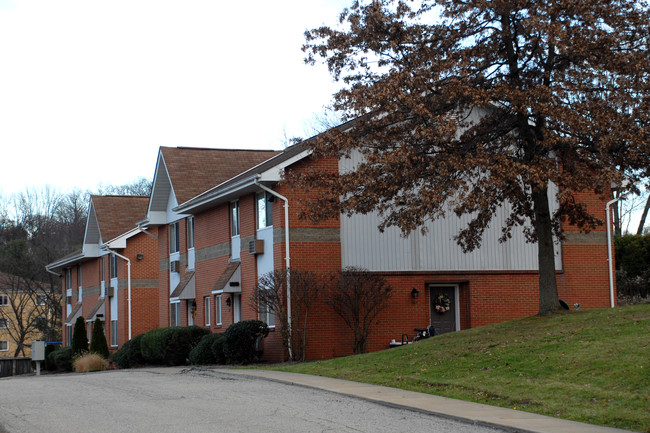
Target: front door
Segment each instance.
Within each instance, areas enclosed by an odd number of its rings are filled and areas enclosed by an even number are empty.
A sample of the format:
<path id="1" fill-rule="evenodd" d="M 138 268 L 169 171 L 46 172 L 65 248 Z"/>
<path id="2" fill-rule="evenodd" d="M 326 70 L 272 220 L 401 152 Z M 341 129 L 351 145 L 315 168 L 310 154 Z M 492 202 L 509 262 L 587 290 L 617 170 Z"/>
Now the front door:
<path id="1" fill-rule="evenodd" d="M 456 306 L 457 286 L 452 285 L 446 286 L 434 286 L 430 286 L 431 312 L 431 324 L 435 329 L 436 334 L 440 334 L 457 331 L 456 322 Z"/>
<path id="2" fill-rule="evenodd" d="M 241 294 L 234 294 L 233 299 L 233 313 L 234 311 L 233 322 L 236 323 L 240 321 L 241 321 Z"/>

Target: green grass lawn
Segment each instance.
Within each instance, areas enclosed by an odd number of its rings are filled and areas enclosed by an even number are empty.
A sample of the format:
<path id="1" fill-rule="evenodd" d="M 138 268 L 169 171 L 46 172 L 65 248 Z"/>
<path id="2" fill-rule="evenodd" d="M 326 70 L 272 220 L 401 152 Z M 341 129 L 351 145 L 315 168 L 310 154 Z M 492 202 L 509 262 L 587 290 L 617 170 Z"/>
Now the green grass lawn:
<path id="1" fill-rule="evenodd" d="M 407 346 L 359 356 L 353 356 L 323 361 L 273 367 L 280 370 L 333 377 L 388 386 L 521 410 L 584 422 L 639 431 L 650 432 L 650 305 L 646 304 L 613 309 L 564 312 L 548 317 L 534 317 L 438 336 Z"/>

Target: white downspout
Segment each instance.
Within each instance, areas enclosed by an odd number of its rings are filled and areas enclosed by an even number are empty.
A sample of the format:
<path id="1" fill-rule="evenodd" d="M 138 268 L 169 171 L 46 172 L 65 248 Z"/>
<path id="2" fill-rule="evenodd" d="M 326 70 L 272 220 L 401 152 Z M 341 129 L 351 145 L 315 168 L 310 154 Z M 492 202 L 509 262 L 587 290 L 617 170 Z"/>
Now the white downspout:
<path id="1" fill-rule="evenodd" d="M 128 296 L 127 300 L 128 306 L 128 340 L 131 340 L 132 336 L 132 312 L 131 289 L 131 261 L 126 257 L 114 251 L 107 247 L 106 249 L 111 253 L 121 258 L 127 262 L 127 282 Z"/>
<path id="2" fill-rule="evenodd" d="M 255 179 L 254 183 L 265 191 L 284 201 L 285 234 L 285 246 L 286 252 L 285 261 L 287 272 L 287 322 L 289 339 L 288 344 L 289 355 L 292 359 L 292 330 L 291 311 L 291 307 L 290 260 L 289 226 L 289 204 L 287 198 L 269 188 L 259 183 L 259 179 Z"/>
<path id="3" fill-rule="evenodd" d="M 610 215 L 611 213 L 610 206 L 621 199 L 618 197 L 607 202 L 606 206 L 606 210 L 607 218 L 606 216 L 607 232 L 608 264 L 609 278 L 610 300 L 610 304 L 611 308 L 614 308 L 614 296 L 613 279 L 612 256 L 611 223 L 611 219 Z"/>

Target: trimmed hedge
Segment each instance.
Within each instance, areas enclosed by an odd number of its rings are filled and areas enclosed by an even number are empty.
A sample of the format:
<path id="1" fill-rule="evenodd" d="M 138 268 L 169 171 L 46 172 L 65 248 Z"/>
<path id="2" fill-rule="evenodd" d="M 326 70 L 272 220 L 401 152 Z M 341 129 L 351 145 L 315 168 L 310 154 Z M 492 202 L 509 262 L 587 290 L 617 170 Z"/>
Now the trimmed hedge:
<path id="1" fill-rule="evenodd" d="M 247 320 L 230 325 L 224 334 L 224 345 L 223 350 L 227 362 L 233 364 L 246 364 L 254 362 L 258 360 L 258 354 L 256 348 L 256 343 L 259 338 L 263 338 L 267 336 L 269 331 L 267 324 L 258 320 Z"/>
<path id="2" fill-rule="evenodd" d="M 52 356 L 52 353 L 56 351 L 61 346 L 58 344 L 45 344 L 45 356 L 44 369 L 48 371 L 55 371 L 57 368 Z"/>
<path id="3" fill-rule="evenodd" d="M 61 347 L 55 350 L 50 354 L 51 362 L 55 365 L 57 369 L 65 371 L 72 371 L 73 352 L 71 346 L 67 346 L 65 347 Z"/>
<path id="4" fill-rule="evenodd" d="M 163 364 L 173 366 L 186 364 L 190 352 L 200 341 L 202 337 L 211 331 L 197 326 L 190 326 L 188 327 L 177 327 L 161 328 L 150 331 L 144 334 L 140 343 L 140 349 L 145 362 L 152 364 Z"/>
<path id="5" fill-rule="evenodd" d="M 121 368 L 129 368 L 140 365 L 145 363 L 144 357 L 142 355 L 140 347 L 142 338 L 145 334 L 140 334 L 123 344 L 121 348 L 109 357 Z"/>
<path id="6" fill-rule="evenodd" d="M 221 333 L 212 333 L 204 336 L 200 341 L 197 346 L 193 348 L 189 355 L 190 362 L 194 365 L 226 364 L 226 360 L 223 349 L 224 343 L 224 335 Z"/>

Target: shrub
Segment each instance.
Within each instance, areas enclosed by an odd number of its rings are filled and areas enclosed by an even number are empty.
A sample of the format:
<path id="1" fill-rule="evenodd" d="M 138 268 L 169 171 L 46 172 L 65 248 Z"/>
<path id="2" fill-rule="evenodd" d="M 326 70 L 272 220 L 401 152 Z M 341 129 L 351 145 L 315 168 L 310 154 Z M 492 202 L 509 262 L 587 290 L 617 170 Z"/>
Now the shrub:
<path id="1" fill-rule="evenodd" d="M 201 339 L 197 346 L 193 348 L 189 355 L 190 362 L 195 365 L 225 364 L 225 356 L 223 350 L 224 335 L 220 333 L 215 333 L 206 335 Z"/>
<path id="2" fill-rule="evenodd" d="M 52 355 L 60 346 L 57 344 L 45 344 L 45 356 L 44 369 L 48 371 L 55 371 L 57 368 Z"/>
<path id="3" fill-rule="evenodd" d="M 227 362 L 232 364 L 236 363 L 247 364 L 257 360 L 256 341 L 261 337 L 267 337 L 269 330 L 267 324 L 258 320 L 247 320 L 230 325 L 224 334 L 223 350 Z"/>
<path id="4" fill-rule="evenodd" d="M 179 365 L 186 364 L 190 352 L 200 341 L 203 336 L 209 333 L 209 330 L 196 326 L 190 326 L 188 327 L 178 327 L 160 328 L 147 332 L 142 338 L 140 347 L 144 360 L 148 363 L 154 364 Z"/>
<path id="5" fill-rule="evenodd" d="M 90 343 L 90 352 L 98 354 L 104 359 L 108 359 L 109 355 L 109 351 L 107 342 L 105 337 L 104 330 L 104 326 L 103 321 L 97 318 L 94 323 L 91 342 Z"/>
<path id="6" fill-rule="evenodd" d="M 116 363 L 121 368 L 130 368 L 135 366 L 144 364 L 145 362 L 141 352 L 141 341 L 144 335 L 145 334 L 140 334 L 123 344 L 121 348 L 109 358 Z"/>
<path id="7" fill-rule="evenodd" d="M 81 316 L 76 320 L 73 332 L 72 345 L 71 344 L 73 357 L 78 356 L 88 351 L 88 341 L 86 331 L 85 319 Z"/>
<path id="8" fill-rule="evenodd" d="M 106 360 L 100 355 L 96 353 L 88 353 L 78 357 L 74 360 L 72 365 L 75 372 L 85 373 L 95 371 L 102 371 L 107 369 L 108 364 Z"/>
<path id="9" fill-rule="evenodd" d="M 627 235 L 615 239 L 615 246 L 617 274 L 617 290 L 619 295 L 645 297 L 650 296 L 650 235 Z"/>
<path id="10" fill-rule="evenodd" d="M 65 347 L 61 347 L 55 350 L 51 354 L 52 361 L 57 369 L 65 371 L 72 371 L 72 346 L 67 346 Z"/>

